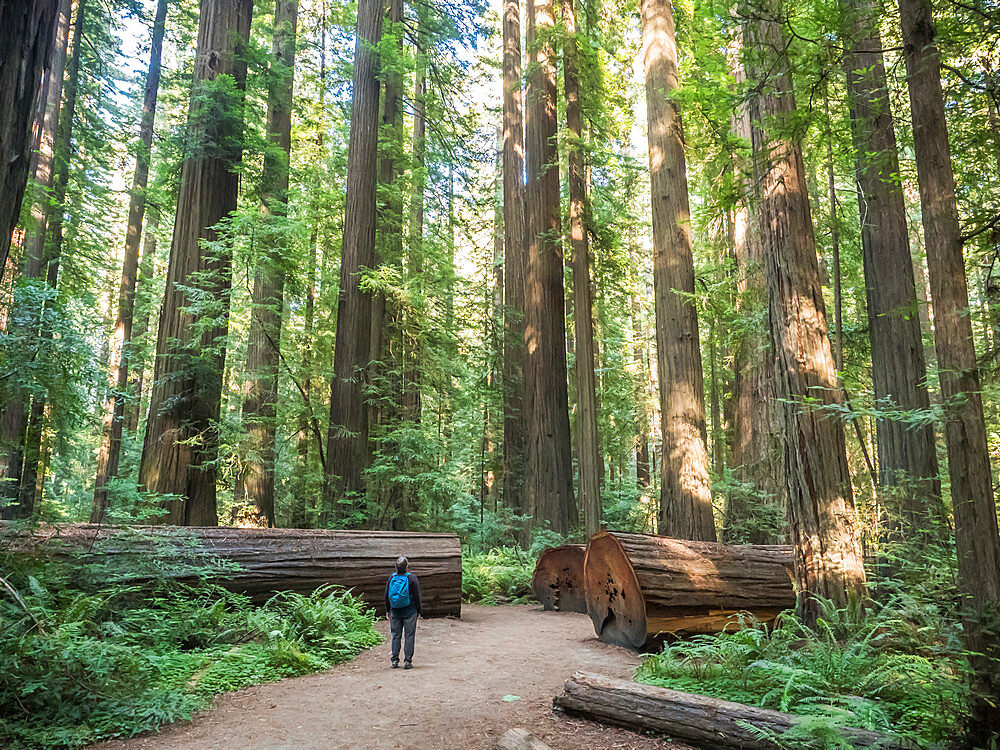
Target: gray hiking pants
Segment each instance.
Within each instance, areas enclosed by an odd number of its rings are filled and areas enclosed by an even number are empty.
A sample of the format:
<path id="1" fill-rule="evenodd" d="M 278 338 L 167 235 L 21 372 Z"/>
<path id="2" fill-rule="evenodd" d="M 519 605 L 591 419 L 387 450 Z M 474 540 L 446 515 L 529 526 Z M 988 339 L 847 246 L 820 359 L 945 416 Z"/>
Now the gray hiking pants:
<path id="1" fill-rule="evenodd" d="M 413 656 L 416 624 L 418 616 L 415 609 L 409 613 L 404 610 L 400 611 L 390 610 L 390 624 L 392 639 L 392 662 L 398 662 L 403 633 L 405 628 L 405 635 L 404 658 L 406 662 L 411 662 Z"/>

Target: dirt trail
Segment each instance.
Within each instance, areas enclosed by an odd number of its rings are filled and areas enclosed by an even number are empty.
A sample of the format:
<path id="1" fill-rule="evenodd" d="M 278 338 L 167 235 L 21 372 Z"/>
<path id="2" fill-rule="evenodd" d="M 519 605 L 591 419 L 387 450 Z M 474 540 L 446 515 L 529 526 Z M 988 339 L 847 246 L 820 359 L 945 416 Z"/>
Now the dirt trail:
<path id="1" fill-rule="evenodd" d="M 638 660 L 631 652 L 599 642 L 587 615 L 541 611 L 538 606 L 481 607 L 465 605 L 461 619 L 419 620 L 413 670 L 389 670 L 389 640 L 349 662 L 326 672 L 254 687 L 219 697 L 212 709 L 201 714 L 190 724 L 170 726 L 158 734 L 100 745 L 101 750 L 175 749 L 264 749 L 367 750 L 371 748 L 492 749 L 500 735 L 510 727 L 526 727 L 553 747 L 567 750 L 617 748 L 643 750 L 670 748 L 682 750 L 680 746 L 552 713 L 551 701 L 568 675 L 579 668 L 621 678 L 630 676 Z M 520 696 L 519 701 L 502 701 L 508 695 Z M 378 627 L 385 635 L 388 624 L 383 620 Z"/>

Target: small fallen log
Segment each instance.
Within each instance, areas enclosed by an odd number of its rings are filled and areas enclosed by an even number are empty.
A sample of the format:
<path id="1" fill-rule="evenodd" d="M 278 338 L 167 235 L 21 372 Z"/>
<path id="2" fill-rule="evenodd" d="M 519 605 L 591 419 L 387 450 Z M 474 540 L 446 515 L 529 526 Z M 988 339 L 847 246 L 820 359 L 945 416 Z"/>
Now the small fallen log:
<path id="1" fill-rule="evenodd" d="M 780 736 L 793 728 L 803 718 L 791 714 L 664 688 L 582 672 L 578 672 L 565 682 L 564 691 L 553 699 L 554 708 L 585 718 L 619 726 L 638 732 L 654 732 L 707 749 L 732 748 L 739 750 L 771 750 L 779 745 L 767 736 Z M 843 734 L 858 748 L 878 747 L 882 750 L 909 750 L 913 747 L 898 739 L 866 730 L 844 727 Z"/>
<path id="2" fill-rule="evenodd" d="M 793 606 L 795 601 L 792 583 L 793 552 L 789 545 L 730 545 L 632 533 L 601 531 L 590 538 L 584 564 L 584 583 L 588 611 L 598 636 L 606 642 L 638 649 L 661 634 L 713 633 L 738 624 L 740 613 L 749 612 L 762 621 L 771 621 L 783 610 Z"/>
<path id="3" fill-rule="evenodd" d="M 497 745 L 497 750 L 552 750 L 549 746 L 540 740 L 523 728 L 513 728 L 504 733 Z"/>
<path id="4" fill-rule="evenodd" d="M 18 531 L 8 525 L 0 526 L 0 550 L 24 555 L 38 552 L 105 566 L 117 582 L 140 585 L 163 578 L 193 583 L 209 571 L 208 579 L 259 603 L 284 590 L 307 595 L 326 584 L 351 589 L 380 614 L 384 613 L 384 589 L 398 556 L 406 555 L 410 570 L 419 578 L 424 616 L 461 616 L 461 545 L 457 536 L 445 534 L 369 531 L 211 527 L 139 526 L 120 527 L 94 524 L 53 524 Z"/>
<path id="5" fill-rule="evenodd" d="M 532 588 L 535 595 L 542 604 L 544 610 L 552 610 L 587 613 L 587 607 L 584 586 L 583 568 L 585 553 L 585 545 L 566 545 L 546 549 L 539 558 L 535 568 L 532 580 Z"/>

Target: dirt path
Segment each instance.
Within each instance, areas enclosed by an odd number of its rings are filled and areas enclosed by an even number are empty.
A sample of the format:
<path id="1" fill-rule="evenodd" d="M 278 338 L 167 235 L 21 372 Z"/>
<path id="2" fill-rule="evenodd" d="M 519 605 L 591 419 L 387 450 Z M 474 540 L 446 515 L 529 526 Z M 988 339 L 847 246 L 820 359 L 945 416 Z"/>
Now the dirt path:
<path id="1" fill-rule="evenodd" d="M 587 615 L 544 612 L 537 606 L 482 607 L 465 605 L 462 620 L 436 619 L 419 621 L 413 670 L 389 670 L 389 641 L 327 672 L 255 687 L 218 697 L 214 708 L 201 714 L 190 724 L 172 726 L 155 735 L 101 745 L 102 750 L 153 748 L 240 750 L 414 748 L 424 750 L 493 748 L 500 735 L 510 727 L 526 727 L 553 747 L 567 750 L 616 748 L 643 750 L 681 747 L 639 735 L 553 714 L 550 702 L 572 671 L 583 669 L 614 676 L 629 677 L 638 661 L 633 653 L 597 641 Z M 520 695 L 520 700 L 504 702 L 507 695 Z M 378 627 L 386 634 L 385 620 Z"/>

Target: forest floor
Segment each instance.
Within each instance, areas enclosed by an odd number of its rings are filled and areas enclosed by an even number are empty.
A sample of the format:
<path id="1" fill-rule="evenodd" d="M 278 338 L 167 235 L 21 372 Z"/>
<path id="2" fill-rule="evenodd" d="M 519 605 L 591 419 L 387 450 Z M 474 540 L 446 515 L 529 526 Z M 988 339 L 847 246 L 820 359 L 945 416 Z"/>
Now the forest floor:
<path id="1" fill-rule="evenodd" d="M 555 749 L 684 750 L 683 746 L 553 713 L 551 701 L 569 675 L 579 669 L 620 677 L 630 677 L 638 661 L 635 653 L 597 641 L 590 619 L 584 614 L 543 612 L 538 605 L 488 607 L 463 604 L 462 617 L 419 620 L 413 670 L 389 670 L 389 640 L 332 670 L 254 687 L 219 696 L 211 709 L 196 716 L 192 723 L 171 725 L 157 734 L 97 745 L 101 750 L 180 749 L 266 749 L 367 750 L 371 748 L 491 750 L 503 732 L 512 727 L 525 727 Z M 384 635 L 389 631 L 385 619 L 377 626 Z"/>

